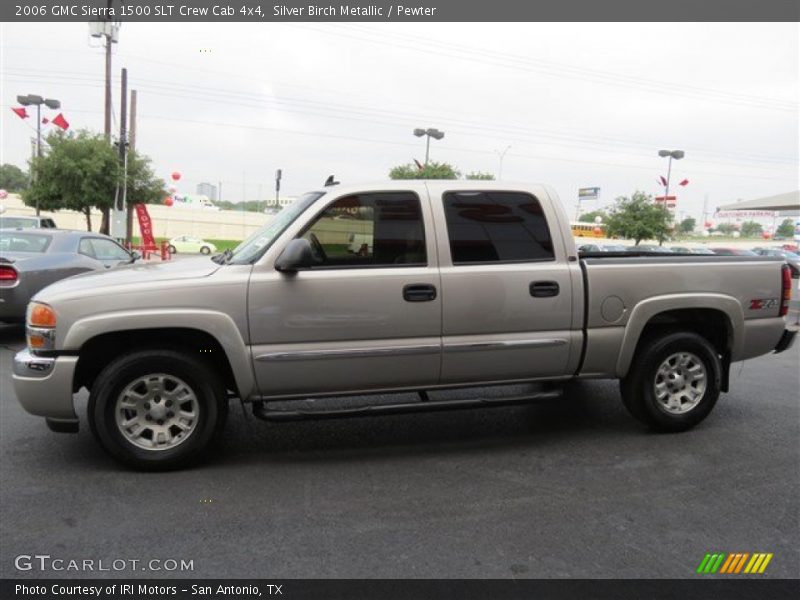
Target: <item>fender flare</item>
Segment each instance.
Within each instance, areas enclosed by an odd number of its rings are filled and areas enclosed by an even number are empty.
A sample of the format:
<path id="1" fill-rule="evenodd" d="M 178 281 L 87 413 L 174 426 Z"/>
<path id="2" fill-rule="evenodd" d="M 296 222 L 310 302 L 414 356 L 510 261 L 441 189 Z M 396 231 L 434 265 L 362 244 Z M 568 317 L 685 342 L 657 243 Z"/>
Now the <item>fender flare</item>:
<path id="1" fill-rule="evenodd" d="M 740 347 L 744 340 L 744 316 L 740 302 L 736 298 L 724 294 L 706 293 L 692 293 L 688 294 L 671 294 L 652 297 L 638 303 L 632 310 L 625 329 L 616 367 L 616 376 L 623 379 L 627 374 L 642 332 L 649 321 L 658 314 L 670 311 L 684 309 L 709 309 L 719 311 L 725 315 L 731 327 L 732 339 L 731 355 L 735 358 L 740 352 Z"/>
<path id="2" fill-rule="evenodd" d="M 62 346 L 64 350 L 78 350 L 91 339 L 99 335 L 132 330 L 168 328 L 181 328 L 197 330 L 209 334 L 220 344 L 229 362 L 240 396 L 244 400 L 254 394 L 256 390 L 252 363 L 248 347 L 243 339 L 237 326 L 229 315 L 217 311 L 198 309 L 142 309 L 110 312 L 86 317 L 74 322 L 68 329 Z"/>

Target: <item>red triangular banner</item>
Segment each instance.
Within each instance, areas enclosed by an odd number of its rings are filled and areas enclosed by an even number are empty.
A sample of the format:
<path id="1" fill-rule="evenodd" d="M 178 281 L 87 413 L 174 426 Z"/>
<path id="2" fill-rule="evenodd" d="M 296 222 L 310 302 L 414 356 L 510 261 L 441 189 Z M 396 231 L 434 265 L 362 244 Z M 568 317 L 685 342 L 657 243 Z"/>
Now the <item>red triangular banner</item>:
<path id="1" fill-rule="evenodd" d="M 28 116 L 26 109 L 23 107 L 17 108 L 13 108 L 12 106 L 11 110 L 21 118 L 23 119 L 28 118 L 29 114 Z"/>
<path id="2" fill-rule="evenodd" d="M 689 181 L 688 179 L 683 179 L 679 184 L 680 186 L 684 186 L 688 185 Z"/>
<path id="3" fill-rule="evenodd" d="M 59 113 L 52 121 L 53 124 L 66 131 L 69 127 L 69 124 L 64 117 L 62 113 Z"/>
<path id="4" fill-rule="evenodd" d="M 43 117 L 42 120 L 42 124 L 48 124 L 50 122 L 48 118 L 47 117 Z"/>

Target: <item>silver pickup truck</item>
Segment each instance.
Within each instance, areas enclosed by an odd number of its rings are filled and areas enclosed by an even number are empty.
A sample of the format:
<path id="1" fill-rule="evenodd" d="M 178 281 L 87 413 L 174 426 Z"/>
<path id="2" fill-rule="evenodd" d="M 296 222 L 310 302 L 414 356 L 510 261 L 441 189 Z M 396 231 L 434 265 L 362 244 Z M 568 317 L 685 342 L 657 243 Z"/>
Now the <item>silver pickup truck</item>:
<path id="1" fill-rule="evenodd" d="M 27 310 L 27 348 L 14 358 L 13 377 L 17 397 L 28 412 L 44 417 L 53 431 L 78 431 L 73 395 L 83 388 L 89 389 L 88 423 L 101 444 L 116 458 L 135 468 L 160 469 L 179 467 L 197 458 L 224 426 L 230 398 L 239 398 L 258 418 L 275 421 L 491 406 L 558 397 L 563 383 L 578 378 L 619 378 L 623 402 L 635 417 L 657 431 L 685 431 L 705 418 L 727 386 L 730 363 L 788 348 L 795 333 L 784 328 L 791 283 L 788 268 L 780 258 L 606 254 L 579 258 L 564 211 L 552 188 L 484 182 L 397 182 L 365 186 L 334 186 L 304 195 L 230 253 L 169 263 L 127 266 L 110 273 L 80 275 L 49 286 L 35 296 Z M 438 389 L 524 383 L 528 394 L 459 394 L 455 400 L 436 398 Z"/>

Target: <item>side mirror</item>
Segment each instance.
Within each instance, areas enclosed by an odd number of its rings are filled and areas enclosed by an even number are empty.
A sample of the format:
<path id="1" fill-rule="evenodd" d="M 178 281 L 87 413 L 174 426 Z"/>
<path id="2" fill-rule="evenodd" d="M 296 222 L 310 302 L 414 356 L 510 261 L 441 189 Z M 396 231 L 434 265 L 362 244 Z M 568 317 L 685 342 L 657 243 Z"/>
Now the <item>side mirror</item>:
<path id="1" fill-rule="evenodd" d="M 134 263 L 142 258 L 142 256 L 138 251 L 135 251 L 131 252 L 131 258 L 130 263 Z"/>
<path id="2" fill-rule="evenodd" d="M 283 273 L 292 273 L 312 267 L 316 262 L 310 242 L 302 237 L 291 241 L 286 247 L 277 259 L 275 263 L 275 269 Z"/>

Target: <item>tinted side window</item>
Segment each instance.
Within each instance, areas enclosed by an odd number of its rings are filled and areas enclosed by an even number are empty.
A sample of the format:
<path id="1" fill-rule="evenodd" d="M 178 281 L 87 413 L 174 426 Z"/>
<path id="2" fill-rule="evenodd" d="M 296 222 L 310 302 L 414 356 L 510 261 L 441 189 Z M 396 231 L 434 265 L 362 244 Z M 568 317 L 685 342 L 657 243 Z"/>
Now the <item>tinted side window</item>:
<path id="1" fill-rule="evenodd" d="M 86 255 L 90 257 L 95 258 L 95 254 L 91 238 L 82 238 L 79 243 L 78 253 Z"/>
<path id="2" fill-rule="evenodd" d="M 415 194 L 407 192 L 387 192 L 352 195 L 340 198 L 326 208 L 301 237 L 310 240 L 321 267 L 365 267 L 427 265 L 423 220 L 419 198 Z"/>
<path id="3" fill-rule="evenodd" d="M 444 204 L 453 264 L 462 264 L 496 262 L 517 262 L 547 260 L 554 260 L 553 246 L 546 220 L 540 203 L 533 195 L 516 192 L 449 192 L 444 195 Z"/>
<path id="4" fill-rule="evenodd" d="M 98 260 L 118 260 L 122 261 L 127 260 L 131 257 L 125 250 L 114 242 L 113 241 L 99 238 L 92 238 L 91 242 L 94 249 L 94 254 Z"/>

